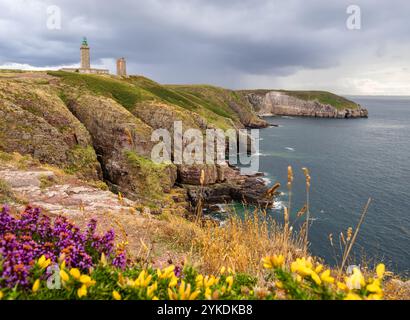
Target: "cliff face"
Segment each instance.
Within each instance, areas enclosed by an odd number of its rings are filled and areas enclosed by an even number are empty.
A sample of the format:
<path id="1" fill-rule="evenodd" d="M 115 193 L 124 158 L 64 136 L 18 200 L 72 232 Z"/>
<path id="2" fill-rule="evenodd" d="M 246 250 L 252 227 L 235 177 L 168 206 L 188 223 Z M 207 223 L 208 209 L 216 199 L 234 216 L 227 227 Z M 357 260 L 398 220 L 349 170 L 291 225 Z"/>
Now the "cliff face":
<path id="1" fill-rule="evenodd" d="M 101 178 L 101 168 L 92 145 L 91 136 L 82 123 L 68 110 L 63 102 L 52 89 L 36 79 L 25 78 L 17 80 L 0 80 L 0 151 L 11 152 L 17 152 L 30 155 L 44 163 L 58 165 L 68 171 L 75 173 L 84 178 L 95 180 Z"/>
<path id="2" fill-rule="evenodd" d="M 292 92 L 261 90 L 255 91 L 234 91 L 207 85 L 162 85 L 141 76 L 120 77 L 59 72 L 30 72 L 8 73 L 0 72 L 0 151 L 9 153 L 14 152 L 31 156 L 42 163 L 54 165 L 83 179 L 106 182 L 114 192 L 120 192 L 132 199 L 144 202 L 153 207 L 162 207 L 170 197 L 178 200 L 185 208 L 187 198 L 195 205 L 200 192 L 208 202 L 224 202 L 234 199 L 257 203 L 266 203 L 265 194 L 267 188 L 259 176 L 242 176 L 227 163 L 220 165 L 191 165 L 155 164 L 150 159 L 152 147 L 151 134 L 155 129 L 168 129 L 173 136 L 174 121 L 182 121 L 183 131 L 194 128 L 204 132 L 209 128 L 233 129 L 266 127 L 267 123 L 258 116 L 267 114 L 335 118 L 367 117 L 367 110 L 346 99 L 324 92 Z M 201 187 L 201 170 L 205 173 Z"/>
<path id="3" fill-rule="evenodd" d="M 305 99 L 303 99 L 288 93 L 279 91 L 271 91 L 267 92 L 248 92 L 245 94 L 249 101 L 253 106 L 258 115 L 262 116 L 269 115 L 275 115 L 298 116 L 307 117 L 330 118 L 364 118 L 368 117 L 368 111 L 364 108 L 340 97 L 337 97 L 342 101 L 337 101 L 336 106 L 322 102 L 320 100 L 324 93 L 316 98 L 314 94 L 309 96 L 305 95 L 299 95 Z"/>
<path id="4" fill-rule="evenodd" d="M 267 123 L 256 116 L 247 98 L 232 91 L 209 86 L 164 86 L 143 77 L 120 78 L 109 76 L 84 75 L 61 72 L 22 72 L 18 73 L 0 73 L 0 152 L 16 152 L 33 157 L 42 163 L 54 165 L 85 180 L 102 180 L 108 184 L 112 191 L 122 193 L 133 200 L 140 201 L 153 208 L 168 206 L 175 200 L 184 208 L 188 208 L 186 200 L 196 200 L 188 191 L 201 185 L 201 170 L 205 171 L 204 187 L 217 190 L 219 185 L 224 184 L 225 193 L 232 199 L 239 198 L 247 192 L 242 186 L 254 178 L 242 179 L 229 166 L 155 164 L 150 159 L 152 147 L 151 135 L 154 129 L 168 129 L 172 135 L 174 121 L 182 121 L 184 131 L 191 128 L 198 129 L 204 133 L 209 128 L 235 129 L 249 127 L 264 127 Z M 263 184 L 256 184 L 253 190 L 263 195 L 266 188 Z M 182 193 L 178 186 L 184 186 Z"/>

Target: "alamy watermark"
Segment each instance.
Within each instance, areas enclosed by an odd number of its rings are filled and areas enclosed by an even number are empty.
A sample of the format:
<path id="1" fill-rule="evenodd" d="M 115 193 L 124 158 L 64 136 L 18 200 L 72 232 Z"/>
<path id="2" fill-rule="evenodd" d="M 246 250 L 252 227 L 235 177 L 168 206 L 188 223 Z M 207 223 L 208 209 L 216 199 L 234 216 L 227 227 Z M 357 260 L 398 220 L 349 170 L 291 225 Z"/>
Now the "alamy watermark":
<path id="1" fill-rule="evenodd" d="M 205 134 L 199 129 L 188 128 L 184 132 L 182 121 L 175 121 L 173 124 L 173 135 L 168 129 L 160 129 L 154 130 L 151 137 L 151 141 L 158 143 L 152 148 L 151 159 L 154 163 L 172 163 L 177 165 L 210 164 L 225 165 L 228 158 L 230 164 L 239 166 L 242 175 L 248 175 L 259 171 L 259 129 L 254 129 L 250 130 L 246 129 L 229 129 L 225 131 L 221 129 L 206 129 Z"/>
<path id="2" fill-rule="evenodd" d="M 59 6 L 55 5 L 51 5 L 46 8 L 47 17 L 46 24 L 47 29 L 52 30 L 60 30 L 62 26 L 62 20 L 61 9 Z"/>
<path id="3" fill-rule="evenodd" d="M 362 14 L 361 13 L 361 8 L 357 5 L 349 5 L 346 10 L 346 13 L 349 15 L 346 21 L 346 25 L 347 29 L 352 30 L 360 30 L 362 26 L 361 21 Z"/>

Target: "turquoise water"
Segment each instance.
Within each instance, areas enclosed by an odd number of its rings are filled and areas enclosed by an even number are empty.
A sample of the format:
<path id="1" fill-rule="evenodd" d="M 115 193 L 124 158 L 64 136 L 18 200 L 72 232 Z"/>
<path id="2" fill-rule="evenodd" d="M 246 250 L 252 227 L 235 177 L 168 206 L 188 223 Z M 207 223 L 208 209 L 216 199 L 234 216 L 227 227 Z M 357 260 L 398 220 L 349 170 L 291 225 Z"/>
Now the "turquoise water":
<path id="1" fill-rule="evenodd" d="M 286 186 L 288 165 L 292 165 L 295 175 L 293 195 L 293 217 L 305 202 L 305 189 L 304 178 L 301 167 L 309 167 L 312 176 L 311 203 L 312 225 L 310 231 L 311 250 L 313 254 L 323 257 L 329 263 L 335 263 L 335 255 L 328 239 L 329 234 L 333 234 L 334 244 L 339 248 L 338 235 L 349 227 L 355 227 L 359 219 L 361 212 L 369 197 L 373 199 L 364 223 L 359 234 L 354 252 L 356 257 L 364 255 L 369 259 L 383 260 L 395 271 L 408 272 L 410 268 L 410 106 L 410 98 L 372 97 L 349 97 L 369 109 L 370 119 L 351 119 L 347 120 L 276 117 L 267 118 L 268 121 L 279 126 L 260 130 L 260 171 L 265 172 L 272 183 L 278 181 Z M 282 210 L 271 210 L 270 214 L 280 221 L 282 217 Z M 283 202 L 287 201 L 287 193 L 278 199 Z M 286 187 L 281 190 L 286 192 Z"/>

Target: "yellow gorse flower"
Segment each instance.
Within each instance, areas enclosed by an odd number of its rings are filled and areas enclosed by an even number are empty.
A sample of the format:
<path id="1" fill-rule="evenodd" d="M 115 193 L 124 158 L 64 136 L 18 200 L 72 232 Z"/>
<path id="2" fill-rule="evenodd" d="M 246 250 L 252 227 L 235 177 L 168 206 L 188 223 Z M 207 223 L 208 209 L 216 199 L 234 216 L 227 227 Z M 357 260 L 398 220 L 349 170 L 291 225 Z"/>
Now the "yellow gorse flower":
<path id="1" fill-rule="evenodd" d="M 69 276 L 65 270 L 60 270 L 60 278 L 63 279 L 61 280 L 65 282 L 69 281 Z"/>
<path id="2" fill-rule="evenodd" d="M 373 282 L 367 285 L 366 290 L 372 293 L 378 294 L 381 295 L 383 294 L 383 291 L 381 287 L 380 281 L 379 279 L 375 279 Z"/>
<path id="3" fill-rule="evenodd" d="M 32 287 L 32 292 L 35 293 L 39 290 L 40 286 L 40 280 L 39 279 L 35 280 L 35 281 Z"/>
<path id="4" fill-rule="evenodd" d="M 196 290 L 193 292 L 191 292 L 191 287 L 190 283 L 186 284 L 184 280 L 182 280 L 177 292 L 176 292 L 170 288 L 168 288 L 168 295 L 170 300 L 194 300 L 199 296 L 200 292 L 200 290 Z"/>
<path id="5" fill-rule="evenodd" d="M 219 282 L 219 278 L 217 278 L 213 275 L 209 276 L 204 276 L 200 274 L 196 278 L 196 287 L 201 288 L 199 287 L 203 287 L 207 288 L 212 286 L 218 283 Z"/>
<path id="6" fill-rule="evenodd" d="M 312 266 L 313 266 L 310 260 L 310 259 L 301 258 L 297 258 L 296 261 L 292 262 L 291 267 L 291 271 L 294 273 L 298 273 L 301 277 L 307 276 L 312 274 L 313 270 L 312 271 Z"/>
<path id="7" fill-rule="evenodd" d="M 323 269 L 323 265 L 322 264 L 318 264 L 315 269 L 314 271 L 317 273 L 320 273 Z"/>
<path id="8" fill-rule="evenodd" d="M 299 283 L 303 277 L 309 276 L 317 285 L 321 285 L 323 280 L 323 282 L 333 283 L 334 279 L 330 277 L 330 270 L 328 275 L 327 271 L 324 272 L 324 277 L 319 276 L 319 272 L 323 269 L 323 266 L 319 264 L 314 270 L 312 261 L 310 257 L 308 259 L 304 258 L 297 258 L 296 261 L 292 262 L 291 267 L 291 272 L 298 274 L 296 279 Z"/>
<path id="9" fill-rule="evenodd" d="M 2 300 L 4 296 L 4 294 L 1 290 L 0 292 L 0 300 Z"/>
<path id="10" fill-rule="evenodd" d="M 171 278 L 176 275 L 174 273 L 175 267 L 174 265 L 170 265 L 169 267 L 162 269 L 164 270 L 158 269 L 157 270 L 157 275 L 159 279 L 164 279 Z"/>
<path id="11" fill-rule="evenodd" d="M 77 280 L 79 280 L 81 275 L 81 271 L 80 273 L 79 269 L 75 268 L 71 268 L 69 272 L 72 277 Z"/>
<path id="12" fill-rule="evenodd" d="M 149 273 L 144 270 L 143 269 L 136 280 L 135 280 L 133 285 L 136 287 L 147 287 L 149 284 L 152 278 L 152 276 L 148 274 Z"/>
<path id="13" fill-rule="evenodd" d="M 204 296 L 205 294 L 205 298 L 208 300 L 211 300 L 212 298 L 212 290 L 210 288 L 206 288 L 205 291 Z"/>
<path id="14" fill-rule="evenodd" d="M 90 276 L 86 275 L 81 275 L 79 279 L 80 282 L 88 287 L 89 287 L 95 284 L 95 282 Z"/>
<path id="15" fill-rule="evenodd" d="M 345 296 L 344 300 L 362 300 L 362 299 L 358 294 L 352 293 L 348 293 L 346 297 Z"/>
<path id="16" fill-rule="evenodd" d="M 379 294 L 371 294 L 366 298 L 369 300 L 381 300 L 383 299 L 383 295 Z"/>
<path id="17" fill-rule="evenodd" d="M 345 283 L 341 282 L 337 282 L 337 288 L 343 291 L 346 291 L 348 289 Z"/>
<path id="18" fill-rule="evenodd" d="M 87 294 L 87 286 L 83 284 L 77 291 L 77 294 L 79 298 L 85 297 Z"/>
<path id="19" fill-rule="evenodd" d="M 317 285 L 321 285 L 322 281 L 318 274 L 316 272 L 312 271 L 311 275 L 310 275 L 312 279 Z"/>
<path id="20" fill-rule="evenodd" d="M 157 291 L 158 287 L 158 285 L 156 281 L 155 283 L 147 288 L 147 295 L 150 299 L 151 298 L 154 296 L 155 291 Z"/>
<path id="21" fill-rule="evenodd" d="M 37 262 L 40 267 L 40 268 L 44 269 L 48 267 L 51 263 L 51 260 L 50 259 L 46 259 L 45 255 L 43 255 L 39 258 L 38 262 Z"/>
<path id="22" fill-rule="evenodd" d="M 321 274 L 321 277 L 320 275 L 322 281 L 326 283 L 332 284 L 336 281 L 335 280 L 332 276 L 331 278 L 331 272 L 329 269 L 325 271 Z"/>
<path id="23" fill-rule="evenodd" d="M 376 268 L 376 273 L 378 278 L 381 279 L 382 279 L 385 273 L 385 265 L 383 264 L 378 264 L 378 266 Z"/>
<path id="24" fill-rule="evenodd" d="M 121 300 L 122 298 L 119 292 L 115 290 L 112 292 L 112 296 L 114 300 Z"/>
<path id="25" fill-rule="evenodd" d="M 228 290 L 230 290 L 232 288 L 234 280 L 233 276 L 228 276 L 225 281 L 226 281 L 226 282 L 228 285 Z"/>
<path id="26" fill-rule="evenodd" d="M 171 279 L 171 280 L 168 285 L 170 288 L 174 287 L 176 286 L 178 282 L 178 278 L 174 275 Z"/>
<path id="27" fill-rule="evenodd" d="M 273 256 L 268 256 L 262 259 L 262 261 L 264 268 L 269 269 L 277 268 L 283 266 L 285 261 L 285 259 L 283 255 L 275 255 Z"/>

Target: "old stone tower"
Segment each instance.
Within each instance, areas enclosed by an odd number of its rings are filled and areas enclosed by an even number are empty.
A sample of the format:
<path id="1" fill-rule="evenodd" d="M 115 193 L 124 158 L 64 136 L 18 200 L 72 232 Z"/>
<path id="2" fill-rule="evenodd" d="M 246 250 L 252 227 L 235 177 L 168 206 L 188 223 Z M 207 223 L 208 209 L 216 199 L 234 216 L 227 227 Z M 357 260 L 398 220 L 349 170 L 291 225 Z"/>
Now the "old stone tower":
<path id="1" fill-rule="evenodd" d="M 90 69 L 90 49 L 87 42 L 87 40 L 84 36 L 80 50 L 81 54 L 81 68 L 84 69 Z"/>
<path id="2" fill-rule="evenodd" d="M 117 59 L 117 64 L 116 62 L 117 68 L 117 75 L 120 76 L 126 76 L 126 62 L 124 57 Z"/>
<path id="3" fill-rule="evenodd" d="M 79 68 L 63 68 L 59 70 L 67 72 L 73 72 L 85 74 L 109 74 L 109 70 L 107 69 L 103 69 L 91 68 L 90 59 L 90 48 L 88 45 L 87 39 L 84 36 L 80 50 L 80 60 L 81 60 Z"/>

